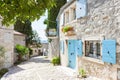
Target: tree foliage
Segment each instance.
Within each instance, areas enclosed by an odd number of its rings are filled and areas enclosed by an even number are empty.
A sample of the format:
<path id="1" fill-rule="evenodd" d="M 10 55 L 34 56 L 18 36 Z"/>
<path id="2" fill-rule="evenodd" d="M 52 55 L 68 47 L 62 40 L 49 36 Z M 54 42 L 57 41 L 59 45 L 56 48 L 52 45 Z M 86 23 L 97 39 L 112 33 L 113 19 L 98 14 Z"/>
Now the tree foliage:
<path id="1" fill-rule="evenodd" d="M 26 44 L 29 48 L 29 45 L 33 45 L 34 43 L 34 45 L 39 46 L 40 44 L 40 37 L 39 37 L 37 32 L 32 30 L 31 22 L 28 20 L 24 21 L 24 24 L 22 21 L 18 20 L 15 24 L 14 26 L 14 30 L 15 30 L 22 33 L 26 35 Z"/>
<path id="2" fill-rule="evenodd" d="M 33 33 L 31 23 L 29 20 L 24 21 L 24 24 L 22 21 L 18 20 L 17 20 L 14 26 L 14 30 L 15 30 L 22 33 L 26 35 L 26 45 L 29 46 L 27 45 L 32 44 L 32 40 L 33 36 L 32 38 Z"/>
<path id="3" fill-rule="evenodd" d="M 35 31 L 33 31 L 32 34 L 32 45 L 34 45 L 34 47 L 41 47 L 41 44 L 40 37 L 39 37 L 37 32 Z"/>
<path id="4" fill-rule="evenodd" d="M 53 28 L 51 29 L 56 28 L 57 24 L 56 22 L 56 18 L 58 14 L 60 9 L 66 2 L 66 0 L 55 0 L 56 4 L 56 6 L 55 6 L 49 10 L 48 11 L 48 20 L 46 22 L 46 20 L 43 22 L 47 24 L 47 29 L 49 29 Z"/>
<path id="5" fill-rule="evenodd" d="M 3 24 L 8 25 L 13 24 L 18 20 L 22 21 L 23 22 L 28 19 L 28 20 L 33 21 L 36 19 L 39 19 L 41 15 L 43 15 L 46 10 L 46 9 L 50 9 L 51 7 L 55 6 L 55 1 L 53 0 L 0 0 L 0 14 L 2 17 L 0 18 L 4 19 L 2 21 Z"/>

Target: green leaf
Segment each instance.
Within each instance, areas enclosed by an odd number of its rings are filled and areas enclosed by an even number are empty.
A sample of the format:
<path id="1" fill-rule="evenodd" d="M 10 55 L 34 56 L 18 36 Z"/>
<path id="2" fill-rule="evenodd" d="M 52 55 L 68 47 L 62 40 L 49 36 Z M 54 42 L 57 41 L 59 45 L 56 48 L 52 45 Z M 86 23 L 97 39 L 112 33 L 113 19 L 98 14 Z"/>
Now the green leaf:
<path id="1" fill-rule="evenodd" d="M 14 24 L 17 20 L 26 21 L 24 20 L 31 19 L 29 20 L 33 21 L 37 19 L 41 17 L 46 10 L 47 9 L 49 9 L 53 7 L 54 5 L 55 7 L 55 0 L 5 0 L 5 1 L 3 0 L 1 1 L 0 2 L 0 14 L 3 18 L 2 24 L 3 23 L 4 25 L 8 25 L 9 26 L 10 24 Z"/>

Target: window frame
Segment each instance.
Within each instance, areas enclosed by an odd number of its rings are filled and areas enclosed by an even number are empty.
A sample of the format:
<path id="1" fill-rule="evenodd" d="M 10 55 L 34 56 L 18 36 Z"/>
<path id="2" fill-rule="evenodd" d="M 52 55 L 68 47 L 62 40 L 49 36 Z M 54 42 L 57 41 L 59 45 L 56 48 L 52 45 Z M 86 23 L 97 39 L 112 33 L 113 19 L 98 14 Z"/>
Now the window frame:
<path id="1" fill-rule="evenodd" d="M 102 63 L 103 65 L 102 56 L 102 40 L 104 40 L 104 36 L 101 35 L 97 36 L 93 35 L 91 36 L 85 36 L 82 38 L 83 46 L 82 44 L 83 50 L 83 58 L 86 59 L 90 60 L 90 58 L 92 62 L 93 61 L 94 63 L 94 61 L 97 62 Z M 85 56 L 85 43 L 86 39 L 88 42 L 89 40 L 96 41 L 100 41 L 101 48 L 100 55 L 101 53 L 101 58 L 99 59 L 94 58 Z"/>
<path id="2" fill-rule="evenodd" d="M 84 55 L 85 57 L 90 57 L 90 58 L 99 59 L 102 60 L 102 57 L 101 57 L 102 56 L 102 45 L 101 45 L 101 40 L 86 40 L 84 41 L 84 46 L 83 47 L 84 47 Z M 92 53 L 92 56 L 89 55 L 87 56 L 87 52 L 86 52 L 86 41 L 88 41 L 90 45 L 91 43 L 93 44 L 92 48 L 94 46 L 94 43 L 95 43 L 95 46 L 98 43 L 100 44 L 100 56 L 97 56 L 97 49 L 96 49 L 96 55 L 94 56 L 94 53 Z M 93 52 L 94 52 L 94 49 Z M 90 48 L 90 46 L 89 47 Z M 97 47 L 96 48 L 97 48 Z M 90 53 L 89 53 L 90 54 Z"/>
<path id="3" fill-rule="evenodd" d="M 73 13 L 72 20 L 75 20 L 76 18 L 76 8 L 73 8 Z"/>

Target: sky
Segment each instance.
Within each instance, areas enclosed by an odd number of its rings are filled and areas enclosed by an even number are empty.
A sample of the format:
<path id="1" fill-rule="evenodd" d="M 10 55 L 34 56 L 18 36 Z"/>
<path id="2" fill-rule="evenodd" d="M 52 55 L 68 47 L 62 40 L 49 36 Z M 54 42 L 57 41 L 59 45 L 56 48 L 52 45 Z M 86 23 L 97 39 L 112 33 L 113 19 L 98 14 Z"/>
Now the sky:
<path id="1" fill-rule="evenodd" d="M 47 11 L 44 16 L 40 16 L 42 17 L 38 20 L 34 20 L 36 21 L 32 22 L 32 26 L 33 30 L 36 30 L 38 34 L 41 39 L 41 42 L 47 42 L 47 38 L 45 32 L 46 26 L 48 26 L 44 24 L 44 21 L 47 17 Z"/>

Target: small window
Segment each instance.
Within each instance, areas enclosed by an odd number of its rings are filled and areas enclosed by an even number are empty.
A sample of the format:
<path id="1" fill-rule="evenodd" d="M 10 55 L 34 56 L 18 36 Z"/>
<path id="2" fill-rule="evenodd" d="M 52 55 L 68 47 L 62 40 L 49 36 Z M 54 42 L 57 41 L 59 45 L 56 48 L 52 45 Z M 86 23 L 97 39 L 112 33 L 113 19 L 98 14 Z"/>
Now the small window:
<path id="1" fill-rule="evenodd" d="M 73 12 L 73 20 L 77 19 L 76 18 L 76 9 L 74 7 Z"/>
<path id="2" fill-rule="evenodd" d="M 66 18 L 66 23 L 70 22 L 69 21 L 69 12 L 66 12 L 65 16 Z"/>
<path id="3" fill-rule="evenodd" d="M 37 52 L 37 50 L 34 51 Z"/>
<path id="4" fill-rule="evenodd" d="M 63 16 L 63 26 L 65 23 L 65 13 Z"/>
<path id="5" fill-rule="evenodd" d="M 101 53 L 100 55 L 101 51 L 101 48 L 100 41 L 96 41 L 98 40 L 94 41 L 85 41 L 85 56 L 95 58 L 100 59 Z"/>

